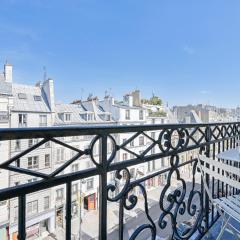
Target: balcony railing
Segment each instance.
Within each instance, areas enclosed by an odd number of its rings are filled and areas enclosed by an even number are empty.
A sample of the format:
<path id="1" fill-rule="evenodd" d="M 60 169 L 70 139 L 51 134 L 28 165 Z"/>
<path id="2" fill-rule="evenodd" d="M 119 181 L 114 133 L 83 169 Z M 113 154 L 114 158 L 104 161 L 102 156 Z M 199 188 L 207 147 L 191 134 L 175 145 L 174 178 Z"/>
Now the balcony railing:
<path id="1" fill-rule="evenodd" d="M 71 239 L 72 197 L 72 182 L 94 176 L 99 176 L 98 200 L 99 212 L 99 239 L 103 240 L 108 239 L 107 216 L 109 202 L 119 202 L 118 236 L 116 239 L 126 239 L 124 232 L 125 227 L 124 220 L 126 211 L 133 211 L 141 197 L 144 204 L 145 221 L 138 224 L 127 239 L 135 239 L 143 233 L 150 239 L 154 240 L 159 233 L 166 231 L 167 227 L 171 226 L 170 239 L 188 239 L 194 235 L 194 239 L 199 239 L 206 233 L 219 217 L 214 209 L 210 204 L 208 197 L 204 192 L 201 179 L 197 188 L 197 177 L 198 173 L 196 156 L 199 151 L 214 159 L 217 153 L 227 149 L 236 147 L 240 134 L 240 123 L 220 123 L 218 124 L 192 124 L 170 125 L 114 126 L 54 127 L 48 128 L 0 129 L 0 141 L 8 140 L 41 138 L 39 142 L 0 164 L 0 168 L 18 173 L 40 178 L 41 180 L 34 182 L 6 188 L 0 190 L 0 201 L 18 198 L 18 239 L 22 240 L 26 238 L 26 196 L 31 193 L 65 184 L 66 188 L 65 223 L 65 239 Z M 49 141 L 67 148 L 77 153 L 50 174 L 21 167 L 21 161 L 19 166 L 15 166 L 14 162 L 35 150 Z M 159 196 L 158 213 L 158 220 L 154 219 L 150 210 L 146 181 L 162 175 L 168 176 Z M 138 177 L 132 178 L 130 173 L 129 168 L 153 161 L 162 161 L 163 158 L 170 159 L 169 166 L 150 172 L 138 174 Z M 93 140 L 87 149 L 78 149 L 58 139 L 72 136 L 92 136 Z M 83 169 L 76 172 L 58 175 L 78 159 L 87 155 L 94 164 L 94 168 Z M 219 181 L 206 176 L 207 182 L 211 188 L 213 196 L 235 193 L 237 189 L 230 190 Z M 130 143 L 141 136 L 147 138 L 149 143 L 141 153 L 132 151 Z M 185 231 L 181 230 L 178 218 L 185 215 L 192 220 L 191 228 Z M 191 174 L 188 178 L 188 187 L 181 169 L 188 165 Z M 119 162 L 119 154 L 122 150 L 134 158 Z M 94 157 L 93 150 L 97 143 L 99 147 L 99 158 Z M 111 172 L 115 173 L 114 183 L 109 184 L 108 177 Z M 123 143 L 118 140 L 121 133 L 129 136 Z M 184 160 L 179 157 L 185 153 L 189 153 Z M 135 188 L 140 189 L 140 194 L 136 195 Z M 151 137 L 151 132 L 155 132 L 156 139 Z M 151 154 L 153 148 L 158 148 L 157 152 Z M 111 142 L 111 153 L 109 154 L 109 142 Z M 177 187 L 174 182 L 178 182 Z"/>

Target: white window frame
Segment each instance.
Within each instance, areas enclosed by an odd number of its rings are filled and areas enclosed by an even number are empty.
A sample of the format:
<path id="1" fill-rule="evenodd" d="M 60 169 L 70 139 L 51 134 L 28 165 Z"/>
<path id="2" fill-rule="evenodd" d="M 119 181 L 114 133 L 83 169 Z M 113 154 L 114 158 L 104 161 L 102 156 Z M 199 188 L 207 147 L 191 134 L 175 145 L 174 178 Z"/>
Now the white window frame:
<path id="1" fill-rule="evenodd" d="M 27 114 L 25 114 L 21 113 L 23 114 L 18 114 L 18 123 L 19 127 L 27 127 Z"/>
<path id="2" fill-rule="evenodd" d="M 38 169 L 39 167 L 39 156 L 35 156 L 31 157 L 28 157 L 28 169 Z"/>
<path id="3" fill-rule="evenodd" d="M 39 125 L 40 127 L 47 126 L 47 116 L 45 113 L 44 115 L 42 114 L 40 115 L 39 116 Z"/>

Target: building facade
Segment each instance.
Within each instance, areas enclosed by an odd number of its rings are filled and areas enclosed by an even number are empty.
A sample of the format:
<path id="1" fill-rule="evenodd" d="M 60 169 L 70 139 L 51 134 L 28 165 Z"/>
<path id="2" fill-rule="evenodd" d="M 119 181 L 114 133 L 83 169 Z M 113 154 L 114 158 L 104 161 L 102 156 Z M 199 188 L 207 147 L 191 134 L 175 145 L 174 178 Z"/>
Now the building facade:
<path id="1" fill-rule="evenodd" d="M 49 79 L 32 86 L 13 83 L 13 70 L 11 64 L 5 64 L 3 74 L 0 74 L 0 128 L 48 127 L 52 126 L 101 125 L 133 125 L 156 124 L 176 123 L 176 119 L 170 110 L 160 105 L 143 104 L 139 90 L 137 90 L 125 95 L 121 101 L 117 101 L 111 96 L 107 96 L 102 100 L 91 96 L 85 101 L 76 101 L 72 104 L 56 103 L 53 80 Z M 54 141 L 44 143 L 32 152 L 11 164 L 25 169 L 34 170 L 47 174 L 57 171 L 59 175 L 94 167 L 89 155 L 85 155 L 74 160 L 72 164 L 62 171 L 57 170 L 67 161 L 74 158 L 79 150 L 85 151 L 93 142 L 93 136 L 75 136 L 71 137 L 63 137 Z M 56 233 L 60 229 L 65 229 L 65 186 L 59 186 L 28 195 L 26 207 L 27 215 L 26 229 L 27 237 L 41 239 L 51 233 Z M 129 142 L 134 133 L 122 133 L 113 137 L 120 148 L 113 161 L 118 162 L 141 157 L 143 155 L 153 155 L 160 152 L 157 142 L 159 137 L 160 131 L 152 131 L 140 135 Z M 72 208 L 73 220 L 83 216 L 86 212 L 98 209 L 98 176 L 73 183 L 72 190 Z M 15 199 L 0 203 L 0 239 L 17 239 L 18 203 Z M 1 142 L 0 150 L 3 161 L 16 156 L 26 149 L 32 147 L 42 139 L 26 139 L 11 141 Z M 129 169 L 132 180 L 169 166 L 169 158 L 162 158 L 161 161 L 156 160 L 140 164 Z M 40 180 L 39 178 L 14 172 L 1 170 L 0 178 L 1 188 L 5 188 Z M 165 175 L 146 181 L 148 188 L 153 188 L 165 184 Z M 97 140 L 93 149 L 94 160 L 99 161 L 99 144 Z M 116 184 L 115 172 L 110 172 L 108 178 L 108 182 Z M 112 141 L 108 138 L 108 157 L 112 152 Z M 181 161 L 194 157 L 182 155 Z M 77 236 L 78 229 L 73 229 L 73 233 Z M 156 144 L 151 150 L 147 150 L 152 144 Z M 119 186 L 124 182 L 124 174 Z M 178 137 L 176 134 L 176 142 Z"/>

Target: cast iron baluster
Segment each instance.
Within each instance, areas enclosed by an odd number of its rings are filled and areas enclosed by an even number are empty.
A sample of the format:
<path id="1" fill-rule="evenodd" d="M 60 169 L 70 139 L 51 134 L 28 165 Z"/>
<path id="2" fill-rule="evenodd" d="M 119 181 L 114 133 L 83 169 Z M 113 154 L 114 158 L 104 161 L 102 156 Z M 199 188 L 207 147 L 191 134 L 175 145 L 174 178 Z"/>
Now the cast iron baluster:
<path id="1" fill-rule="evenodd" d="M 69 181 L 66 185 L 66 218 L 65 216 L 66 222 L 66 240 L 71 239 L 71 220 L 72 216 L 71 215 L 72 199 L 72 193 L 71 189 L 72 187 L 72 183 L 70 182 Z"/>
<path id="2" fill-rule="evenodd" d="M 215 191 L 215 179 L 216 178 L 212 177 L 212 196 L 214 199 Z M 215 146 L 216 148 L 215 143 L 211 146 L 213 147 L 212 156 L 214 161 L 216 161 L 215 156 Z M 214 220 L 214 207 L 212 204 L 212 211 L 211 215 L 212 213 L 212 219 L 211 217 L 212 220 L 212 224 Z M 213 170 L 214 171 L 216 171 L 215 166 Z"/>
<path id="3" fill-rule="evenodd" d="M 121 198 L 119 202 L 119 240 L 123 240 L 123 234 L 124 220 L 123 221 L 124 215 L 124 210 L 123 203 L 123 199 Z"/>
<path id="4" fill-rule="evenodd" d="M 18 240 L 25 240 L 26 238 L 26 207 L 26 196 L 24 195 L 22 195 L 18 197 L 18 228 Z"/>
<path id="5" fill-rule="evenodd" d="M 209 229 L 209 211 L 210 207 L 209 206 L 209 198 L 207 194 L 206 193 L 205 191 L 205 206 L 206 222 L 206 229 Z M 211 131 L 210 127 L 207 127 L 205 131 L 205 139 L 207 143 L 209 143 L 211 139 Z M 210 145 L 208 145 L 210 144 L 206 145 L 206 149 L 205 153 L 206 157 L 210 157 Z M 206 179 L 206 183 L 209 188 L 209 174 L 206 173 L 205 177 Z"/>
<path id="6" fill-rule="evenodd" d="M 99 151 L 100 151 L 99 155 L 99 159 L 100 167 L 99 165 L 100 170 L 99 181 L 99 239 L 104 240 L 102 239 L 106 240 L 107 238 L 107 170 L 108 166 L 107 159 L 107 136 L 106 134 L 102 134 L 100 139 L 99 146 Z"/>
<path id="7" fill-rule="evenodd" d="M 220 187 L 220 182 L 221 181 L 217 180 L 217 191 L 218 189 L 217 194 L 218 199 L 220 197 L 219 193 Z M 218 155 L 221 151 L 221 150 L 220 147 L 221 149 L 221 144 L 222 143 L 218 142 Z M 220 173 L 220 171 L 218 168 L 218 173 Z M 219 162 L 222 160 L 218 159 Z"/>

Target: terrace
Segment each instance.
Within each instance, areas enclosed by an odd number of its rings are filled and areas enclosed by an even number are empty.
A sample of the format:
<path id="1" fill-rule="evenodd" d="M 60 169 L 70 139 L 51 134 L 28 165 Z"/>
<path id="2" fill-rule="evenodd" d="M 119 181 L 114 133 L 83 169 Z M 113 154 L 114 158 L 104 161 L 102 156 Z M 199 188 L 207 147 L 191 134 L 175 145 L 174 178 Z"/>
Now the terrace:
<path id="1" fill-rule="evenodd" d="M 84 234 L 78 238 L 73 235 L 72 208 L 72 200 L 73 183 L 78 182 L 84 185 L 88 177 L 99 176 L 99 183 L 97 200 L 98 210 L 96 219 L 79 221 L 79 226 L 83 227 L 85 221 L 89 221 L 89 229 L 97 225 L 98 239 L 152 239 L 195 239 L 208 238 L 216 232 L 219 225 L 217 212 L 210 204 L 208 197 L 204 191 L 202 181 L 197 166 L 197 154 L 200 152 L 214 159 L 219 152 L 236 147 L 240 132 L 240 123 L 218 123 L 214 124 L 151 125 L 131 126 L 105 126 L 63 127 L 40 128 L 6 129 L 0 129 L 0 140 L 4 141 L 20 139 L 40 139 L 40 141 L 0 164 L 1 171 L 7 171 L 29 176 L 36 177 L 40 180 L 0 190 L 0 201 L 8 201 L 16 198 L 18 202 L 18 213 L 17 232 L 19 240 L 23 240 L 27 237 L 26 233 L 29 226 L 29 219 L 26 213 L 26 199 L 33 194 L 43 190 L 52 188 L 62 185 L 66 187 L 64 206 L 63 239 L 85 239 Z M 49 173 L 24 168 L 21 164 L 21 159 L 28 154 L 32 153 L 48 142 L 67 148 L 76 153 L 56 169 Z M 218 180 L 206 176 L 207 182 L 211 189 L 213 197 L 234 193 L 237 189 L 232 189 L 230 193 L 228 187 Z M 133 178 L 130 169 L 154 161 L 162 161 L 162 159 L 171 159 L 164 167 L 143 173 L 139 169 Z M 90 147 L 83 149 L 78 149 L 61 139 L 75 136 L 93 138 Z M 63 171 L 73 164 L 76 160 L 89 156 L 93 164 L 72 173 L 63 173 Z M 139 136 L 143 136 L 148 140 L 148 144 L 143 152 L 139 153 L 134 152 L 129 146 L 131 142 Z M 118 155 L 120 151 L 127 151 L 133 158 L 118 162 Z M 156 191 L 152 191 L 148 186 L 151 181 L 162 180 Z M 117 227 L 110 228 L 114 218 L 108 214 L 113 207 L 116 209 L 115 220 Z M 130 137 L 122 143 L 118 143 L 118 135 L 128 133 Z M 94 148 L 98 145 L 99 153 L 98 158 L 94 153 Z M 158 131 L 158 136 L 151 136 L 151 131 Z M 188 157 L 183 161 L 181 157 L 184 154 Z M 111 173 L 114 177 L 113 181 L 109 181 Z M 80 203 L 84 192 L 80 191 Z M 157 152 L 150 151 L 154 148 L 158 148 Z M 164 181 L 160 176 L 164 176 Z"/>

